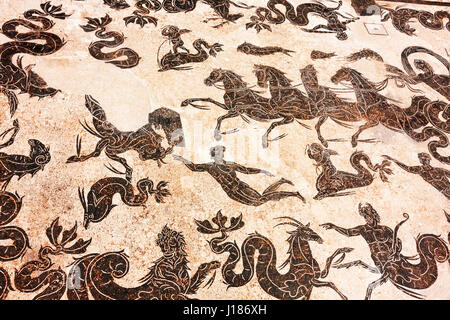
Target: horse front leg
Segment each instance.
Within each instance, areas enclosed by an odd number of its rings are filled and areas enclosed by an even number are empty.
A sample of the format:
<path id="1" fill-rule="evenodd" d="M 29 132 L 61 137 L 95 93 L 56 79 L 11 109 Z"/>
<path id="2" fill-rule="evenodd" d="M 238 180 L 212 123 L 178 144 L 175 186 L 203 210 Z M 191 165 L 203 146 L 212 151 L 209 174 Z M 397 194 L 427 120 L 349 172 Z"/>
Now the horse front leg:
<path id="1" fill-rule="evenodd" d="M 382 285 L 384 283 L 388 280 L 388 274 L 383 274 L 381 278 L 369 284 L 368 288 L 367 288 L 365 300 L 370 300 L 373 289 L 374 289 L 378 286 Z"/>
<path id="2" fill-rule="evenodd" d="M 342 255 L 335 264 L 337 264 L 344 260 L 345 256 L 345 254 L 350 252 L 353 251 L 353 248 L 345 247 L 344 248 L 340 248 L 335 251 L 331 256 L 327 258 L 325 267 L 323 271 L 321 272 L 320 277 L 321 278 L 325 278 L 328 274 L 332 263 L 335 258 L 340 254 L 342 254 Z"/>
<path id="3" fill-rule="evenodd" d="M 282 120 L 271 123 L 270 127 L 269 127 L 264 135 L 263 134 L 262 140 L 262 144 L 263 148 L 267 148 L 269 139 L 268 138 L 271 131 L 276 127 L 282 125 L 288 124 L 293 122 L 294 120 L 294 116 L 288 115 L 290 116 L 285 116 Z M 280 139 L 286 135 L 284 134 L 285 135 L 281 135 L 275 139 Z"/>
<path id="4" fill-rule="evenodd" d="M 351 143 L 352 147 L 356 147 L 357 145 L 357 141 L 359 137 L 359 135 L 365 130 L 374 127 L 378 125 L 378 121 L 374 122 L 371 122 L 369 121 L 359 127 L 356 133 L 352 136 Z"/>
<path id="5" fill-rule="evenodd" d="M 185 107 L 189 105 L 202 110 L 208 110 L 209 108 L 205 106 L 198 105 L 193 103 L 199 101 L 211 103 L 216 105 L 224 109 L 227 109 L 226 105 L 215 100 L 210 98 L 189 98 L 191 99 L 186 99 L 181 103 L 181 107 Z"/>
<path id="6" fill-rule="evenodd" d="M 106 149 L 105 153 L 107 157 L 122 164 L 125 168 L 126 172 L 125 173 L 125 177 L 128 182 L 131 182 L 133 169 L 128 165 L 126 159 L 123 158 L 118 156 L 118 155 L 107 149 Z"/>
<path id="7" fill-rule="evenodd" d="M 344 300 L 348 300 L 348 298 L 341 292 L 340 291 L 333 282 L 326 282 L 318 280 L 314 278 L 312 279 L 311 280 L 311 284 L 315 287 L 328 287 L 332 289 Z"/>
<path id="8" fill-rule="evenodd" d="M 328 142 L 322 137 L 320 129 L 321 127 L 325 122 L 328 118 L 328 115 L 321 115 L 319 119 L 315 126 L 315 130 L 316 130 L 319 141 L 321 142 L 323 146 L 327 148 L 328 146 Z"/>
<path id="9" fill-rule="evenodd" d="M 87 160 L 93 157 L 98 157 L 103 149 L 107 146 L 109 140 L 105 139 L 101 139 L 97 144 L 94 151 L 92 153 L 85 155 L 81 155 L 81 137 L 77 136 L 76 146 L 77 154 L 77 155 L 69 157 L 66 162 L 67 163 L 82 162 Z"/>
<path id="10" fill-rule="evenodd" d="M 235 117 L 239 116 L 239 113 L 233 110 L 231 110 L 226 114 L 218 117 L 216 127 L 214 132 L 214 136 L 217 141 L 221 140 L 221 137 L 222 135 L 220 130 L 221 128 L 222 121 L 226 119 Z"/>
<path id="11" fill-rule="evenodd" d="M 373 267 L 360 260 L 350 262 L 341 264 L 336 264 L 332 267 L 340 269 L 341 268 L 349 268 L 355 266 L 359 266 L 363 268 L 368 270 L 373 273 L 380 273 L 379 269 L 375 267 Z"/>

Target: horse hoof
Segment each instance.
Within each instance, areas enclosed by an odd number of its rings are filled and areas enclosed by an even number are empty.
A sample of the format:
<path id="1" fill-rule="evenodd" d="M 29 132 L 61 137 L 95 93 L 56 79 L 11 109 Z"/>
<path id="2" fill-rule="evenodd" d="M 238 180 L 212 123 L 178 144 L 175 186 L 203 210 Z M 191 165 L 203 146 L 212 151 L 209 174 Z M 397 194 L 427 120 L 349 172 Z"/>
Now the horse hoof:
<path id="1" fill-rule="evenodd" d="M 297 197 L 304 203 L 306 203 L 306 201 L 304 197 L 298 192 L 297 193 Z"/>
<path id="2" fill-rule="evenodd" d="M 286 183 L 290 185 L 294 186 L 294 183 L 291 181 L 287 179 L 283 178 L 281 178 L 281 181 L 284 183 Z"/>
<path id="3" fill-rule="evenodd" d="M 80 161 L 78 157 L 76 156 L 73 156 L 69 157 L 66 161 L 66 163 L 71 163 L 78 162 Z"/>

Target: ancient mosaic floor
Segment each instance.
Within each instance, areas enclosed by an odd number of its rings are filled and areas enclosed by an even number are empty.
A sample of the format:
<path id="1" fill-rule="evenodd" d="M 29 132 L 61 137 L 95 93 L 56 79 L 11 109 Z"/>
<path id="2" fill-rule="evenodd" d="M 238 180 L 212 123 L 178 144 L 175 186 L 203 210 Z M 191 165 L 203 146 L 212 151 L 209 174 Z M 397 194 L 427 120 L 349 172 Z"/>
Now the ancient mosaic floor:
<path id="1" fill-rule="evenodd" d="M 1 36 L 0 53 L 1 129 L 0 190 L 0 299 L 288 299 L 450 299 L 449 235 L 450 229 L 450 153 L 448 148 L 450 128 L 450 7 L 373 1 L 351 1 L 246 0 L 241 3 L 228 0 L 51 0 L 0 1 Z"/>

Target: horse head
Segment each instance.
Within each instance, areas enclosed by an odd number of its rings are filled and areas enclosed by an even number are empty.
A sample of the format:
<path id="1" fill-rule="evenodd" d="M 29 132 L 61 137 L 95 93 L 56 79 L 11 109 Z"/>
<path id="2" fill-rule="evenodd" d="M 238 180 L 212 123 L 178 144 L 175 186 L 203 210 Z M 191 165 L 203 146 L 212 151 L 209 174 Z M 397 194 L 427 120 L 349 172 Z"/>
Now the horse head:
<path id="1" fill-rule="evenodd" d="M 268 68 L 270 68 L 270 67 L 263 65 L 259 65 L 255 64 L 254 67 L 253 73 L 254 73 L 257 79 L 257 84 L 259 87 L 266 88 L 268 87 L 268 84 L 271 78 L 271 74 L 268 72 Z"/>
<path id="2" fill-rule="evenodd" d="M 219 82 L 223 81 L 226 70 L 220 68 L 218 69 L 214 69 L 204 81 L 204 84 L 208 86 L 211 86 Z"/>
<path id="3" fill-rule="evenodd" d="M 210 86 L 216 85 L 217 83 L 222 82 L 226 90 L 229 89 L 248 89 L 247 84 L 242 78 L 242 77 L 235 73 L 229 70 L 220 69 L 220 68 L 218 69 L 214 69 L 204 81 L 205 85 Z"/>
<path id="4" fill-rule="evenodd" d="M 373 82 L 368 79 L 360 72 L 354 69 L 346 67 L 342 67 L 331 77 L 331 81 L 335 84 L 339 84 L 339 83 L 344 81 L 353 83 L 354 89 L 357 90 L 357 94 L 369 96 L 373 99 L 385 99 L 387 98 L 376 93 L 386 88 L 389 78 L 383 80 L 379 82 Z"/>
<path id="5" fill-rule="evenodd" d="M 295 229 L 291 231 L 288 231 L 289 237 L 287 240 L 289 244 L 289 251 L 288 249 L 289 256 L 286 260 L 279 268 L 283 268 L 290 263 L 295 263 L 293 264 L 298 265 L 299 260 L 308 260 L 311 256 L 311 251 L 308 242 L 311 241 L 315 241 L 322 245 L 323 239 L 314 231 L 310 227 L 309 223 L 305 225 L 299 221 L 291 217 L 283 216 L 274 219 L 285 219 L 290 221 L 281 222 L 275 226 L 286 225 L 290 225 L 295 227 Z"/>
<path id="6" fill-rule="evenodd" d="M 415 67 L 427 74 L 434 74 L 434 71 L 431 65 L 423 60 L 421 59 L 415 59 L 414 62 Z"/>
<path id="7" fill-rule="evenodd" d="M 291 81 L 286 77 L 284 72 L 275 68 L 270 66 L 260 65 L 254 65 L 254 69 L 253 71 L 257 79 L 257 83 L 259 87 L 267 88 L 270 81 L 274 80 L 278 83 L 280 88 L 291 87 Z"/>
<path id="8" fill-rule="evenodd" d="M 310 227 L 310 223 L 305 225 L 299 221 L 290 217 L 285 216 L 279 217 L 274 219 L 284 219 L 288 221 L 281 222 L 275 226 L 286 225 L 290 225 L 295 227 L 295 229 L 287 232 L 290 236 L 288 242 L 292 243 L 297 240 L 302 240 L 307 242 L 311 241 L 315 241 L 319 243 L 319 244 L 323 243 L 323 239 L 314 231 Z"/>
<path id="9" fill-rule="evenodd" d="M 343 81 L 351 81 L 352 79 L 352 73 L 353 69 L 346 67 L 342 67 L 331 77 L 331 81 L 335 84 L 337 84 Z"/>

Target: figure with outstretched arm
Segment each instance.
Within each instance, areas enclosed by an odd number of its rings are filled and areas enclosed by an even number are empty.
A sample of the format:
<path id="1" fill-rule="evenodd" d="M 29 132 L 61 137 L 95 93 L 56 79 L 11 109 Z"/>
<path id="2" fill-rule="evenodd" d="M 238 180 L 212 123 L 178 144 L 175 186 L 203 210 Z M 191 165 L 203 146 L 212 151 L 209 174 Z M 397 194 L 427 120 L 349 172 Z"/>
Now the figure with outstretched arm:
<path id="1" fill-rule="evenodd" d="M 438 268 L 437 263 L 447 263 L 450 255 L 448 247 L 445 241 L 439 236 L 431 234 L 421 234 L 416 237 L 417 256 L 406 256 L 401 253 L 402 249 L 402 243 L 398 236 L 399 229 L 409 218 L 408 213 L 403 213 L 404 219 L 399 222 L 393 229 L 380 223 L 380 217 L 376 210 L 369 203 L 365 204 L 359 204 L 359 214 L 364 218 L 366 223 L 352 228 L 345 228 L 337 226 L 332 223 L 327 223 L 320 225 L 329 230 L 334 230 L 347 237 L 360 236 L 366 241 L 369 247 L 374 266 L 369 265 L 361 260 L 357 260 L 333 265 L 334 268 L 348 268 L 358 266 L 380 275 L 380 278 L 374 281 L 369 284 L 366 293 L 366 299 L 370 299 L 373 290 L 377 287 L 389 281 L 396 287 L 403 292 L 415 298 L 423 299 L 424 295 L 420 294 L 417 290 L 426 289 L 430 287 L 436 280 L 438 276 Z"/>
<path id="2" fill-rule="evenodd" d="M 240 180 L 235 173 L 239 172 L 245 174 L 257 174 L 262 173 L 272 177 L 274 175 L 269 172 L 261 169 L 248 167 L 232 162 L 224 160 L 225 146 L 216 146 L 210 149 L 210 155 L 214 162 L 200 164 L 196 164 L 178 155 L 173 155 L 174 160 L 182 161 L 192 172 L 207 172 L 217 181 L 228 196 L 232 199 L 246 205 L 254 206 L 258 206 L 270 201 L 278 201 L 284 198 L 291 197 L 296 197 L 305 202 L 305 200 L 299 192 L 281 191 L 277 191 L 282 184 L 288 184 L 293 185 L 292 181 L 282 178 L 271 185 L 261 194 L 246 183 Z"/>
<path id="3" fill-rule="evenodd" d="M 401 168 L 407 172 L 420 175 L 424 180 L 430 184 L 450 200 L 450 171 L 446 169 L 434 167 L 430 164 L 431 160 L 431 156 L 426 153 L 419 153 L 418 156 L 421 165 L 417 166 L 409 166 L 387 155 L 382 156 L 397 164 Z"/>
<path id="4" fill-rule="evenodd" d="M 394 231 L 390 228 L 386 226 L 380 225 L 380 218 L 376 210 L 369 204 L 359 204 L 359 212 L 366 222 L 365 224 L 350 228 L 345 228 L 337 226 L 332 223 L 327 223 L 320 225 L 326 229 L 334 230 L 343 235 L 348 237 L 361 236 L 367 241 L 372 253 L 372 258 L 376 266 L 376 268 L 370 266 L 360 260 L 345 264 L 340 265 L 340 267 L 360 266 L 371 271 L 371 272 L 376 273 L 383 268 L 384 261 L 388 260 L 401 251 L 401 241 L 394 235 Z"/>

